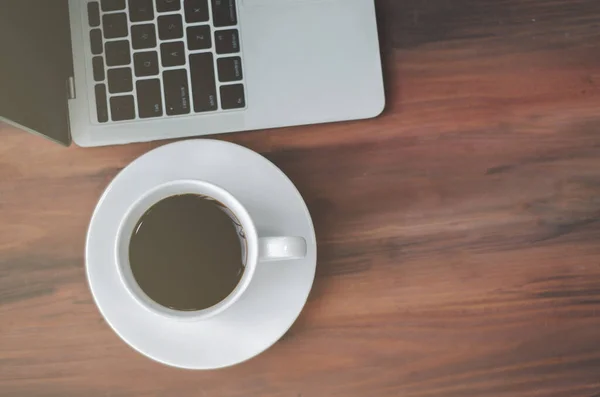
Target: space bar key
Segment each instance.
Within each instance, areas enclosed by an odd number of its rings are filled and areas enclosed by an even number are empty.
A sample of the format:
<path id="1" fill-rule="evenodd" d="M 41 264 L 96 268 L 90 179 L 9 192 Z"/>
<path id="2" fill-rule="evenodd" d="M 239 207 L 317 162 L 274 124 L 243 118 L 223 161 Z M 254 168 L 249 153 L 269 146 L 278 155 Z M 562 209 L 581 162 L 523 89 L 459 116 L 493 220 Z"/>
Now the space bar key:
<path id="1" fill-rule="evenodd" d="M 190 55 L 190 62 L 191 82 L 193 99 L 194 111 L 199 112 L 212 111 L 218 109 L 214 62 L 212 53 L 199 53 Z"/>

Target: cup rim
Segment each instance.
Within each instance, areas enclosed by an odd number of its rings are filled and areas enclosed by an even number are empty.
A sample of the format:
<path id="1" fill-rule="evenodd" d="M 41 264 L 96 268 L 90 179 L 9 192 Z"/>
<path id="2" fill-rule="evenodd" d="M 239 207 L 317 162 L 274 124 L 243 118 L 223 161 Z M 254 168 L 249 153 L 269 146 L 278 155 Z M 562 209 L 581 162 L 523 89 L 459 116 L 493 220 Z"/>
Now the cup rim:
<path id="1" fill-rule="evenodd" d="M 243 204 L 224 188 L 209 182 L 190 179 L 180 179 L 161 184 L 148 190 L 130 205 L 120 220 L 114 246 L 114 254 L 117 273 L 121 282 L 131 297 L 139 304 L 147 310 L 158 315 L 178 320 L 204 320 L 223 312 L 237 301 L 248 287 L 255 271 L 258 258 L 258 235 L 252 218 Z M 134 211 L 142 207 L 143 213 L 160 201 L 179 194 L 202 194 L 221 202 L 229 209 L 241 224 L 246 240 L 246 261 L 243 274 L 237 285 L 226 298 L 214 305 L 201 310 L 185 311 L 172 309 L 159 304 L 147 295 L 137 283 L 130 268 L 128 256 L 123 257 L 123 249 L 128 255 L 130 236 L 124 235 L 127 231 L 127 225 L 131 223 Z M 193 186 L 200 189 L 193 191 L 183 191 L 176 193 L 170 193 L 153 200 L 148 199 L 160 191 L 179 186 Z M 151 202 L 145 204 L 146 200 Z"/>

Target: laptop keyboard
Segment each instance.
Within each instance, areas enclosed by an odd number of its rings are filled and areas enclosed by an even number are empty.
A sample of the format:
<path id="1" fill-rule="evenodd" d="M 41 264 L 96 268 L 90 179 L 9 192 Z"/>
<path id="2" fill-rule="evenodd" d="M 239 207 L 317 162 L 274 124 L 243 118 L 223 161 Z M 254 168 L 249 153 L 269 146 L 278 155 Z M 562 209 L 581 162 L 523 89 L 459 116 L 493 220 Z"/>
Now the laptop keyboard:
<path id="1" fill-rule="evenodd" d="M 98 122 L 102 123 L 185 115 L 241 109 L 246 107 L 237 13 L 235 0 L 100 0 L 87 2 L 90 43 Z"/>

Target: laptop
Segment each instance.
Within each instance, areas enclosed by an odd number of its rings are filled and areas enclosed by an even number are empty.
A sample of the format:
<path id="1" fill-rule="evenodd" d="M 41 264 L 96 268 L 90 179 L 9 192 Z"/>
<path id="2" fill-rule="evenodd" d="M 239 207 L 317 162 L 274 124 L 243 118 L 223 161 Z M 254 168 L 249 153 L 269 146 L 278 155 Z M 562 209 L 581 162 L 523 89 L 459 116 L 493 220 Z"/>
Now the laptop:
<path id="1" fill-rule="evenodd" d="M 382 113 L 385 101 L 375 14 L 374 0 L 0 0 L 0 120 L 66 145 L 99 146 L 240 131 L 368 118 Z"/>

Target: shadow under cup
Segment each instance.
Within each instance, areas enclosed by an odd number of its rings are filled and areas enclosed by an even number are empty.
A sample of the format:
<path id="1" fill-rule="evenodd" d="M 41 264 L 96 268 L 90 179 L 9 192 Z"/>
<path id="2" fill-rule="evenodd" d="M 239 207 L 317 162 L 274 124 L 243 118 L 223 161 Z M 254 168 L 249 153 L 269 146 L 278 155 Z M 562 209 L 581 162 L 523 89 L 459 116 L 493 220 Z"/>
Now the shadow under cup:
<path id="1" fill-rule="evenodd" d="M 246 209 L 230 193 L 215 185 L 200 181 L 185 180 L 170 182 L 152 189 L 135 202 L 129 209 L 120 224 L 115 252 L 119 276 L 131 296 L 144 308 L 159 315 L 182 320 L 192 320 L 205 319 L 223 311 L 237 300 L 247 287 L 254 272 L 258 255 L 258 238 L 255 227 Z M 237 248 L 237 265 L 241 271 L 241 277 L 236 278 L 234 283 L 223 279 L 223 274 L 212 272 L 208 269 L 203 273 L 205 278 L 201 280 L 189 280 L 184 278 L 169 280 L 169 266 L 167 253 L 161 266 L 165 272 L 161 277 L 169 282 L 182 283 L 181 288 L 191 288 L 190 282 L 200 281 L 198 287 L 213 288 L 218 285 L 229 285 L 223 294 L 224 298 L 209 306 L 200 305 L 199 309 L 183 309 L 167 307 L 150 296 L 155 296 L 150 289 L 143 290 L 138 282 L 140 270 L 133 271 L 130 261 L 132 238 L 144 224 L 140 221 L 150 216 L 157 217 L 155 209 L 173 199 L 183 199 L 178 205 L 182 205 L 186 196 L 190 196 L 187 205 L 194 205 L 193 200 L 201 201 L 215 208 L 220 215 L 219 222 L 228 222 L 231 230 L 228 240 L 231 244 L 231 233 L 235 233 Z M 194 219 L 193 211 L 182 207 L 180 213 L 176 212 L 171 224 L 168 218 L 164 228 L 165 235 L 172 234 L 177 237 L 173 229 L 180 233 L 187 233 L 186 228 L 194 228 L 206 238 L 197 244 L 213 250 L 220 249 L 219 241 L 211 240 L 218 237 L 213 232 L 209 221 L 199 226 L 200 219 Z M 202 258 L 187 257 L 190 266 L 206 266 Z M 150 246 L 149 250 L 150 258 L 161 255 L 160 246 Z M 171 284 L 171 290 L 180 293 L 176 287 Z M 175 246 L 181 243 L 175 238 Z M 212 216 L 218 215 L 213 212 Z M 139 265 L 136 260 L 135 266 Z"/>

